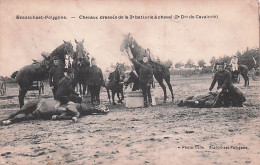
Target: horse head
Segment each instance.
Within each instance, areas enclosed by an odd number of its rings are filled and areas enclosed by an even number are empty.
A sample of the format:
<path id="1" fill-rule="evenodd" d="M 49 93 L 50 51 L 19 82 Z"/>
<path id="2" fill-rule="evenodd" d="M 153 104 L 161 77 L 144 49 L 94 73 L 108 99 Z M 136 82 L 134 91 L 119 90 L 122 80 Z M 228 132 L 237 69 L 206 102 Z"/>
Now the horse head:
<path id="1" fill-rule="evenodd" d="M 129 48 L 132 49 L 138 46 L 137 42 L 135 40 L 130 33 L 129 34 L 124 36 L 122 43 L 120 47 L 120 51 L 124 52 L 126 50 Z"/>
<path id="2" fill-rule="evenodd" d="M 65 63 L 65 56 L 68 55 L 71 57 L 74 55 L 74 52 L 72 43 L 70 41 L 68 42 L 63 40 L 64 43 L 58 47 L 50 54 L 51 60 L 55 59 L 53 58 L 55 57 L 59 59 L 59 61 L 61 61 L 64 65 Z"/>
<path id="3" fill-rule="evenodd" d="M 121 82 L 123 82 L 125 78 L 125 68 L 124 63 L 117 63 L 115 71 L 115 77 L 116 81 Z"/>
<path id="4" fill-rule="evenodd" d="M 74 59 L 76 62 L 78 67 L 88 67 L 90 66 L 90 62 L 89 59 L 90 59 L 88 55 L 89 55 L 89 52 L 86 51 L 83 44 L 84 43 L 84 39 L 80 42 L 78 42 L 75 38 L 75 43 L 77 44 L 76 46 L 76 50 L 74 58 L 76 59 Z"/>

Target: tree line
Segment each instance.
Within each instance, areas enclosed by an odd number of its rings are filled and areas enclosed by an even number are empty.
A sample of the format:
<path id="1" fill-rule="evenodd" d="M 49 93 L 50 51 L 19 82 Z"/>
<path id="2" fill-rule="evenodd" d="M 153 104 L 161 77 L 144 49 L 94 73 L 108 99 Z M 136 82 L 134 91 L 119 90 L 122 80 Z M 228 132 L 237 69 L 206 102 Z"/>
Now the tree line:
<path id="1" fill-rule="evenodd" d="M 225 63 L 229 64 L 233 56 L 236 55 L 238 59 L 238 64 L 241 65 L 246 65 L 250 71 L 252 68 L 256 68 L 255 69 L 259 67 L 259 48 L 253 48 L 251 49 L 247 48 L 246 50 L 241 53 L 240 51 L 237 51 L 237 53 L 230 56 L 226 55 L 225 55 L 221 57 L 217 58 L 213 56 L 210 61 L 210 65 L 212 68 L 217 61 L 222 61 Z M 188 59 L 186 63 L 181 62 L 177 62 L 175 65 L 175 69 L 176 67 L 177 69 L 182 67 L 189 68 L 194 68 L 198 67 L 205 68 L 206 66 L 206 62 L 202 59 L 198 60 L 198 61 L 197 65 L 193 60 L 189 59 Z"/>

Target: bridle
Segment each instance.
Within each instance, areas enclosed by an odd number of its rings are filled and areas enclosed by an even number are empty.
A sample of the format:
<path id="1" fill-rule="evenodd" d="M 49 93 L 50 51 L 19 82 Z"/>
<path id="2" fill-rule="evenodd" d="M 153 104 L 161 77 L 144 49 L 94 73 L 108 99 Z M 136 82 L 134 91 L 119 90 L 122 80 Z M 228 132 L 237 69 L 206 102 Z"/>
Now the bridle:
<path id="1" fill-rule="evenodd" d="M 69 42 L 67 43 L 65 43 L 65 45 L 64 49 L 65 53 L 66 53 L 70 56 L 72 56 L 69 52 L 67 48 L 67 44 L 69 44 Z"/>

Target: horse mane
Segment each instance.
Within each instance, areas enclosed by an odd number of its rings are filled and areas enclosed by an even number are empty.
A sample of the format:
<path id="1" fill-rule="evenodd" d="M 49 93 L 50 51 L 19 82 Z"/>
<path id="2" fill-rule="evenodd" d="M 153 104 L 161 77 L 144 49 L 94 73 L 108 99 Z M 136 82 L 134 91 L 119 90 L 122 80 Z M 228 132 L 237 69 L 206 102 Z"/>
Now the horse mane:
<path id="1" fill-rule="evenodd" d="M 58 58 L 64 60 L 62 59 L 66 60 L 65 59 L 62 55 L 62 57 L 60 57 L 60 52 L 63 51 L 64 51 L 64 47 L 65 43 L 64 43 L 58 47 L 54 50 L 53 49 L 52 53 L 50 53 L 49 57 L 51 57 L 51 58 L 56 56 Z"/>

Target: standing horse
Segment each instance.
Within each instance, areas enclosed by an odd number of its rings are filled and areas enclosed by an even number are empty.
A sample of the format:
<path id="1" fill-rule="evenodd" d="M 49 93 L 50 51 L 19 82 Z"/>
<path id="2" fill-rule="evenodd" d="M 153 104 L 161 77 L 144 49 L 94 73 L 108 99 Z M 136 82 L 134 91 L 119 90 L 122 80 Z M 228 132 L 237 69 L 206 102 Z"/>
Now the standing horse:
<path id="1" fill-rule="evenodd" d="M 64 63 L 65 63 L 65 55 L 68 54 L 70 55 L 74 53 L 72 44 L 69 42 L 67 42 L 63 41 L 65 42 L 57 48 L 48 56 L 41 54 L 44 58 L 44 60 L 30 65 L 27 65 L 21 68 L 17 73 L 18 74 L 13 73 L 12 76 L 14 79 L 16 76 L 16 81 L 18 84 L 20 88 L 19 89 L 19 97 L 18 95 L 20 108 L 24 105 L 24 98 L 28 90 L 32 85 L 34 80 L 35 81 L 42 81 L 48 77 L 48 72 L 52 65 L 53 57 L 57 57 L 58 59 Z"/>
<path id="2" fill-rule="evenodd" d="M 153 72 L 155 79 L 156 79 L 163 90 L 164 94 L 164 102 L 166 102 L 167 98 L 166 88 L 163 82 L 164 79 L 167 84 L 171 93 L 172 99 L 172 103 L 174 99 L 174 96 L 171 83 L 170 82 L 170 74 L 169 67 L 161 63 L 158 63 L 151 60 L 150 52 L 148 49 L 148 51 L 142 48 L 133 38 L 130 34 L 129 34 L 125 36 L 121 45 L 120 50 L 123 52 L 131 53 L 136 60 L 140 62 L 144 58 L 142 57 L 146 56 L 150 57 L 149 62 L 149 63 L 153 68 Z M 136 70 L 136 71 L 139 76 L 139 70 Z M 132 52 L 127 52 L 130 51 Z"/>
<path id="3" fill-rule="evenodd" d="M 88 54 L 85 49 L 83 43 L 84 43 L 84 39 L 80 42 L 78 42 L 75 38 L 76 48 L 76 52 L 75 52 L 73 65 L 72 65 L 74 73 L 74 77 L 73 86 L 75 87 L 78 82 L 80 89 L 80 94 L 86 95 L 85 94 L 87 85 L 86 81 L 87 81 L 88 74 L 88 70 L 90 66 L 89 58 Z M 83 90 L 82 92 L 82 88 L 83 86 Z"/>
<path id="4" fill-rule="evenodd" d="M 116 70 L 111 73 L 110 73 L 108 77 L 108 81 L 104 83 L 104 87 L 106 88 L 109 100 L 109 102 L 111 102 L 110 98 L 110 91 L 109 93 L 110 89 L 112 93 L 112 99 L 113 105 L 116 105 L 114 98 L 115 94 L 117 94 L 118 100 L 119 98 L 118 103 L 122 103 L 123 99 L 124 99 L 123 88 L 123 82 L 124 78 L 123 65 L 121 64 L 117 64 Z M 119 95 L 119 94 L 121 94 L 121 99 Z"/>
<path id="5" fill-rule="evenodd" d="M 231 71 L 231 67 L 232 66 L 228 65 L 227 64 L 226 69 L 231 72 L 232 77 L 232 81 L 233 80 L 241 74 L 244 80 L 244 86 L 249 86 L 249 80 L 248 73 L 249 71 L 247 66 L 245 65 L 240 65 L 238 66 L 238 70 L 234 71 Z"/>

